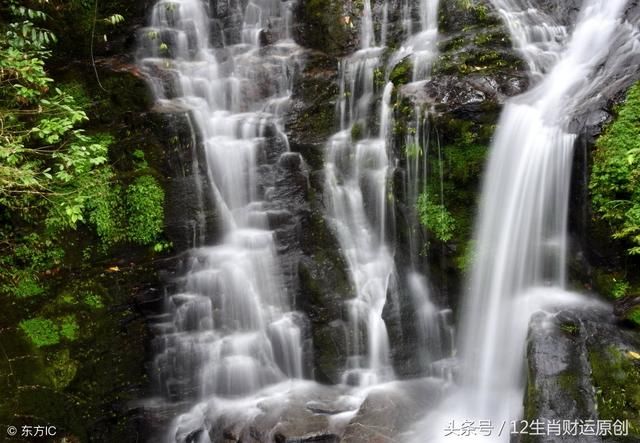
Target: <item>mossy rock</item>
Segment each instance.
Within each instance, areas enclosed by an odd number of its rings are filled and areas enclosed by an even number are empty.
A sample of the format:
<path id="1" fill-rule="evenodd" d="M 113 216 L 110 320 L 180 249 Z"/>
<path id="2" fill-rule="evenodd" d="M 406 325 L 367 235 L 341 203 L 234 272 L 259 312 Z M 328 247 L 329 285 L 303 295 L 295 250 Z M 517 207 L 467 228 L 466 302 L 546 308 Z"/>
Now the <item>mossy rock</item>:
<path id="1" fill-rule="evenodd" d="M 589 355 L 589 360 L 591 364 L 593 381 L 598 405 L 599 419 L 604 420 L 629 420 L 629 435 L 615 440 L 622 442 L 634 442 L 640 440 L 640 354 L 636 351 L 621 349 L 615 346 L 603 348 L 591 348 Z"/>
<path id="2" fill-rule="evenodd" d="M 404 85 L 410 82 L 412 78 L 413 72 L 413 65 L 411 57 L 406 57 L 394 66 L 391 71 L 389 75 L 389 80 L 396 86 Z"/>
<path id="3" fill-rule="evenodd" d="M 313 51 L 306 54 L 303 61 L 304 67 L 297 75 L 292 98 L 293 104 L 286 121 L 285 125 L 292 151 L 300 152 L 313 170 L 322 170 L 324 163 L 324 146 L 330 136 L 338 130 L 339 119 L 336 113 L 336 103 L 338 99 L 339 91 L 338 67 L 336 59 L 327 56 L 321 52 Z"/>
<path id="4" fill-rule="evenodd" d="M 454 0 L 440 3 L 440 30 L 444 37 L 439 43 L 439 57 L 433 62 L 433 74 L 465 75 L 474 74 L 490 74 L 522 71 L 525 67 L 523 62 L 513 49 L 509 32 L 491 3 L 484 0 Z"/>
<path id="5" fill-rule="evenodd" d="M 439 29 L 441 33 L 450 34 L 467 31 L 478 28 L 485 28 L 500 24 L 500 18 L 491 3 L 486 0 L 451 0 L 440 3 L 439 18 Z"/>
<path id="6" fill-rule="evenodd" d="M 338 0 L 307 0 L 305 1 L 297 2 L 294 13 L 296 17 L 294 31 L 296 41 L 305 47 L 321 51 L 333 56 L 340 56 L 355 50 L 357 46 L 358 32 L 354 22 L 358 19 L 360 11 L 355 9 L 351 12 L 347 7 L 351 4 Z"/>

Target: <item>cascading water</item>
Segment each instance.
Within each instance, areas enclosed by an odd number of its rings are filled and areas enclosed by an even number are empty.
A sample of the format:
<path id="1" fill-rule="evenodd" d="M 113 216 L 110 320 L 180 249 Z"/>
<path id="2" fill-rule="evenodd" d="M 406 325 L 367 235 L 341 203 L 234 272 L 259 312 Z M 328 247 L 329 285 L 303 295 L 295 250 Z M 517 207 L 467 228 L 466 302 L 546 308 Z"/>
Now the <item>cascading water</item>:
<path id="1" fill-rule="evenodd" d="M 370 0 L 365 0 L 361 27 L 361 49 L 342 61 L 339 110 L 341 131 L 332 137 L 327 146 L 325 170 L 325 187 L 328 197 L 328 214 L 336 233 L 349 268 L 357 296 L 349 302 L 351 333 L 348 366 L 344 376 L 345 383 L 367 386 L 393 378 L 390 356 L 389 340 L 383 314 L 386 304 L 397 300 L 397 277 L 392 248 L 387 237 L 390 230 L 388 184 L 391 167 L 389 156 L 392 122 L 391 101 L 394 85 L 389 81 L 383 88 L 380 106 L 376 108 L 376 73 L 387 72 L 384 62 L 384 47 L 377 47 Z M 413 62 L 415 80 L 423 80 L 428 75 L 430 66 L 436 52 L 438 0 L 423 0 L 419 2 L 404 1 L 401 6 L 404 32 L 408 36 L 399 51 L 391 56 L 387 66 L 392 68 L 399 61 L 408 56 Z M 427 335 L 422 341 L 440 341 L 439 312 L 431 302 L 424 277 L 414 271 L 409 274 L 409 290 L 419 311 L 419 336 Z M 380 40 L 387 42 L 389 3 L 382 6 L 383 23 Z M 372 114 L 379 119 L 379 127 L 371 126 Z"/>
<path id="2" fill-rule="evenodd" d="M 496 429 L 521 415 L 523 395 L 523 357 L 529 317 L 536 311 L 561 303 L 585 303 L 581 297 L 564 291 L 567 245 L 567 220 L 571 166 L 575 135 L 569 131 L 571 120 L 580 107 L 616 76 L 639 50 L 632 25 L 619 21 L 627 0 L 585 0 L 571 36 L 563 47 L 564 28 L 546 25 L 542 15 L 523 2 L 495 0 L 495 4 L 506 19 L 516 42 L 540 83 L 529 92 L 510 101 L 504 109 L 492 146 L 480 208 L 473 269 L 460 323 L 462 364 L 461 385 L 438 412 L 431 415 L 416 441 L 457 441 L 454 436 L 444 437 L 444 428 L 453 420 L 491 420 Z M 492 441 L 509 441 L 509 431 L 499 436 L 496 431 L 488 439 Z"/>
<path id="3" fill-rule="evenodd" d="M 267 226 L 267 203 L 258 166 L 267 156 L 291 154 L 279 120 L 286 109 L 297 47 L 289 38 L 291 1 L 252 0 L 234 13 L 243 20 L 239 35 L 216 34 L 206 4 L 199 0 L 161 0 L 153 8 L 150 26 L 141 32 L 140 65 L 149 76 L 159 104 L 188 110 L 205 154 L 208 183 L 198 188 L 215 202 L 223 239 L 213 247 L 198 243 L 189 254 L 187 272 L 177 283 L 180 290 L 167 298 L 167 313 L 156 326 L 159 334 L 154 343 L 157 353 L 154 363 L 154 372 L 159 389 L 165 398 L 186 405 L 202 402 L 176 419 L 167 434 L 167 441 L 182 441 L 200 431 L 197 442 L 208 442 L 206 422 L 216 414 L 216 404 L 226 398 L 237 398 L 251 394 L 268 385 L 302 376 L 302 351 L 300 323 L 283 284 L 272 233 Z M 278 42 L 266 48 L 259 48 L 264 37 Z"/>
<path id="4" fill-rule="evenodd" d="M 327 146 L 325 169 L 325 186 L 328 196 L 329 215 L 348 265 L 357 296 L 349 303 L 351 330 L 348 367 L 344 378 L 347 383 L 357 385 L 370 385 L 391 379 L 393 375 L 389 353 L 389 341 L 386 326 L 382 316 L 388 292 L 395 289 L 395 270 L 392 254 L 385 240 L 387 213 L 387 176 L 389 164 L 386 148 L 389 116 L 389 104 L 392 85 L 386 85 L 381 113 L 382 120 L 377 138 L 366 138 L 372 135 L 367 120 L 375 98 L 374 70 L 380 66 L 383 48 L 375 47 L 370 0 L 365 0 L 361 37 L 362 49 L 341 63 L 341 100 L 339 104 L 341 131 L 332 137 Z"/>
<path id="5" fill-rule="evenodd" d="M 410 267 L 406 272 L 407 288 L 416 311 L 418 347 L 422 367 L 428 373 L 450 379 L 451 373 L 445 360 L 454 352 L 454 333 L 451 318 L 453 313 L 449 308 L 442 309 L 433 302 L 432 290 L 427 279 L 420 270 L 420 259 L 424 246 L 418 233 L 421 225 L 418 215 L 416 203 L 422 194 L 432 200 L 438 201 L 444 206 L 443 189 L 429 190 L 427 184 L 429 174 L 438 174 L 442 180 L 442 171 L 429 171 L 429 155 L 441 155 L 437 138 L 432 135 L 429 115 L 431 109 L 423 109 L 417 104 L 413 111 L 415 118 L 412 127 L 414 131 L 408 131 L 403 142 L 406 162 L 405 195 L 408 203 L 408 224 Z M 419 1 L 417 22 L 409 20 L 412 2 L 405 2 L 403 9 L 403 27 L 411 35 L 392 57 L 393 62 L 398 62 L 405 58 L 409 58 L 413 67 L 412 82 L 404 86 L 406 91 L 420 90 L 431 75 L 431 65 L 437 56 L 439 0 Z M 429 194 L 434 191 L 439 192 L 439 196 Z M 411 32 L 417 26 L 416 32 Z"/>

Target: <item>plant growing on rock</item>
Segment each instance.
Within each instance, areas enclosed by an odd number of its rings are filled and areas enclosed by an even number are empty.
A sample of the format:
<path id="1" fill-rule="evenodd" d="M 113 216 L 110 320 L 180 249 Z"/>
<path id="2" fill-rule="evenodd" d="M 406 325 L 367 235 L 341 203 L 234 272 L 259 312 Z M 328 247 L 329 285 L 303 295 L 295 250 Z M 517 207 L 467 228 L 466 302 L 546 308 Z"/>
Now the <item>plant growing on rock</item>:
<path id="1" fill-rule="evenodd" d="M 445 242 L 452 240 L 456 225 L 455 220 L 451 214 L 443 204 L 439 204 L 434 202 L 429 194 L 425 193 L 420 195 L 417 204 L 418 212 L 421 224 L 433 233 L 438 240 Z"/>
<path id="2" fill-rule="evenodd" d="M 632 255 L 640 255 L 640 83 L 636 83 L 629 91 L 625 102 L 618 107 L 616 117 L 597 140 L 589 186 L 591 193 L 594 212 L 609 223 L 612 238 L 624 240 L 629 244 L 628 253 Z"/>

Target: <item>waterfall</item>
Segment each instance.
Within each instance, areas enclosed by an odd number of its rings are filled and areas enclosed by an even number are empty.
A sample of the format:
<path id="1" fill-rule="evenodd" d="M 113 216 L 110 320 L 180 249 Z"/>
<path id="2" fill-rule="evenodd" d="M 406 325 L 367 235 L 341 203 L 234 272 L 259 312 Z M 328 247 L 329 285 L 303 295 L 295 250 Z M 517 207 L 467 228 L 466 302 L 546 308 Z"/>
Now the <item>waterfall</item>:
<path id="1" fill-rule="evenodd" d="M 365 131 L 364 118 L 373 98 L 373 69 L 378 63 L 379 51 L 364 50 L 346 62 L 347 69 L 343 76 L 344 87 L 351 86 L 351 91 L 362 90 L 361 97 L 352 97 L 350 106 L 342 105 L 343 110 L 351 109 L 348 115 L 342 115 L 341 120 L 346 123 L 342 131 L 332 137 L 327 146 L 325 169 L 325 187 L 329 200 L 329 215 L 348 265 L 357 296 L 348 303 L 351 327 L 349 367 L 345 375 L 345 382 L 358 385 L 369 385 L 392 378 L 387 329 L 382 316 L 389 290 L 395 290 L 395 271 L 393 257 L 385 238 L 387 210 L 387 178 L 389 163 L 386 147 L 386 134 L 382 133 L 380 138 L 369 138 L 354 140 L 355 127 Z M 382 109 L 388 108 L 392 85 L 386 85 Z M 363 344 L 362 336 L 366 336 L 366 347 Z M 382 124 L 381 129 L 388 128 L 388 124 Z M 388 115 L 389 111 L 383 111 L 382 115 Z"/>
<path id="2" fill-rule="evenodd" d="M 153 8 L 149 27 L 140 32 L 139 65 L 149 76 L 159 107 L 188 110 L 204 154 L 203 183 L 195 187 L 215 203 L 221 240 L 215 244 L 197 243 L 189 253 L 185 264 L 186 272 L 176 283 L 178 290 L 166 298 L 166 315 L 161 316 L 155 326 L 158 334 L 153 344 L 156 354 L 152 369 L 158 389 L 167 402 L 178 402 L 187 411 L 175 419 L 167 434 L 167 441 L 194 441 L 187 436 L 200 431 L 199 443 L 208 441 L 206 424 L 220 411 L 214 406 L 222 400 L 247 396 L 269 385 L 303 376 L 300 314 L 293 312 L 289 295 L 285 289 L 272 232 L 268 227 L 268 190 L 259 168 L 267 157 L 290 155 L 281 120 L 288 103 L 297 47 L 290 39 L 291 11 L 292 2 L 277 0 L 250 0 L 243 9 L 239 6 L 231 12 L 242 24 L 238 34 L 217 32 L 213 12 L 200 0 L 159 0 Z M 277 43 L 261 48 L 261 42 L 266 39 Z"/>
<path id="3" fill-rule="evenodd" d="M 627 0 L 585 0 L 571 35 L 565 37 L 566 29 L 553 24 L 527 2 L 496 0 L 495 4 L 507 21 L 516 45 L 532 70 L 532 79 L 539 81 L 532 90 L 508 102 L 504 109 L 492 144 L 479 211 L 474 262 L 462 311 L 460 344 L 462 364 L 461 385 L 440 410 L 429 417 L 425 429 L 415 441 L 458 441 L 455 437 L 444 437 L 444 429 L 451 420 L 491 420 L 494 426 L 520 418 L 524 387 L 523 360 L 529 318 L 534 312 L 564 303 L 583 303 L 583 299 L 566 291 L 567 222 L 572 156 L 576 134 L 570 131 L 570 125 L 579 108 L 620 73 L 620 66 L 625 66 L 639 50 L 632 26 L 619 20 Z M 499 437 L 495 432 L 488 440 L 509 442 L 509 431 Z"/>
<path id="4" fill-rule="evenodd" d="M 394 378 L 391 362 L 389 337 L 383 315 L 386 306 L 397 300 L 398 286 L 393 247 L 389 238 L 392 208 L 389 193 L 389 174 L 392 168 L 389 151 L 392 138 L 392 117 L 391 100 L 395 85 L 389 81 L 381 88 L 380 73 L 387 79 L 391 68 L 406 56 L 412 58 L 414 69 L 414 80 L 424 80 L 428 75 L 431 63 L 436 53 L 438 0 L 420 0 L 414 9 L 414 2 L 406 1 L 401 4 L 401 11 L 406 38 L 401 47 L 385 64 L 384 48 L 375 46 L 376 37 L 372 24 L 371 1 L 365 0 L 361 27 L 361 49 L 343 60 L 340 65 L 340 100 L 338 104 L 341 130 L 331 138 L 327 145 L 325 160 L 325 187 L 328 203 L 328 217 L 336 233 L 357 294 L 348 304 L 351 335 L 349 339 L 349 357 L 343 381 L 348 384 L 368 386 Z M 409 278 L 422 284 L 408 284 L 413 299 L 421 312 L 435 315 L 419 315 L 419 334 L 429 332 L 438 326 L 439 312 L 431 302 L 423 277 L 414 272 Z M 382 7 L 382 27 L 379 40 L 386 44 L 389 8 L 386 1 Z M 415 33 L 411 24 L 414 20 L 419 24 Z M 380 105 L 375 104 L 381 90 Z M 378 125 L 372 124 L 372 116 L 376 118 Z"/>

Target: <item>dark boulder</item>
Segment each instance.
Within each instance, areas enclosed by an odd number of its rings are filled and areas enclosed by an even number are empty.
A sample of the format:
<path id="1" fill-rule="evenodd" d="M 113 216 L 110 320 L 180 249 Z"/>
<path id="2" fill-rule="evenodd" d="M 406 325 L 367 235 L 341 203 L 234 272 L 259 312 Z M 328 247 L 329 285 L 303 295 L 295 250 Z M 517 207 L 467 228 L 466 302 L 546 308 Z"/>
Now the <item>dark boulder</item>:
<path id="1" fill-rule="evenodd" d="M 554 315 L 541 313 L 534 316 L 530 325 L 527 355 L 528 378 L 524 414 L 525 419 L 558 420 L 629 420 L 629 435 L 625 437 L 619 436 L 599 437 L 580 436 L 582 442 L 627 442 L 638 441 L 638 424 L 640 420 L 640 334 L 637 329 L 632 329 L 617 321 L 608 307 L 586 307 L 578 309 L 566 309 Z M 529 435 L 522 441 L 529 442 L 547 442 L 566 441 L 557 437 Z"/>

